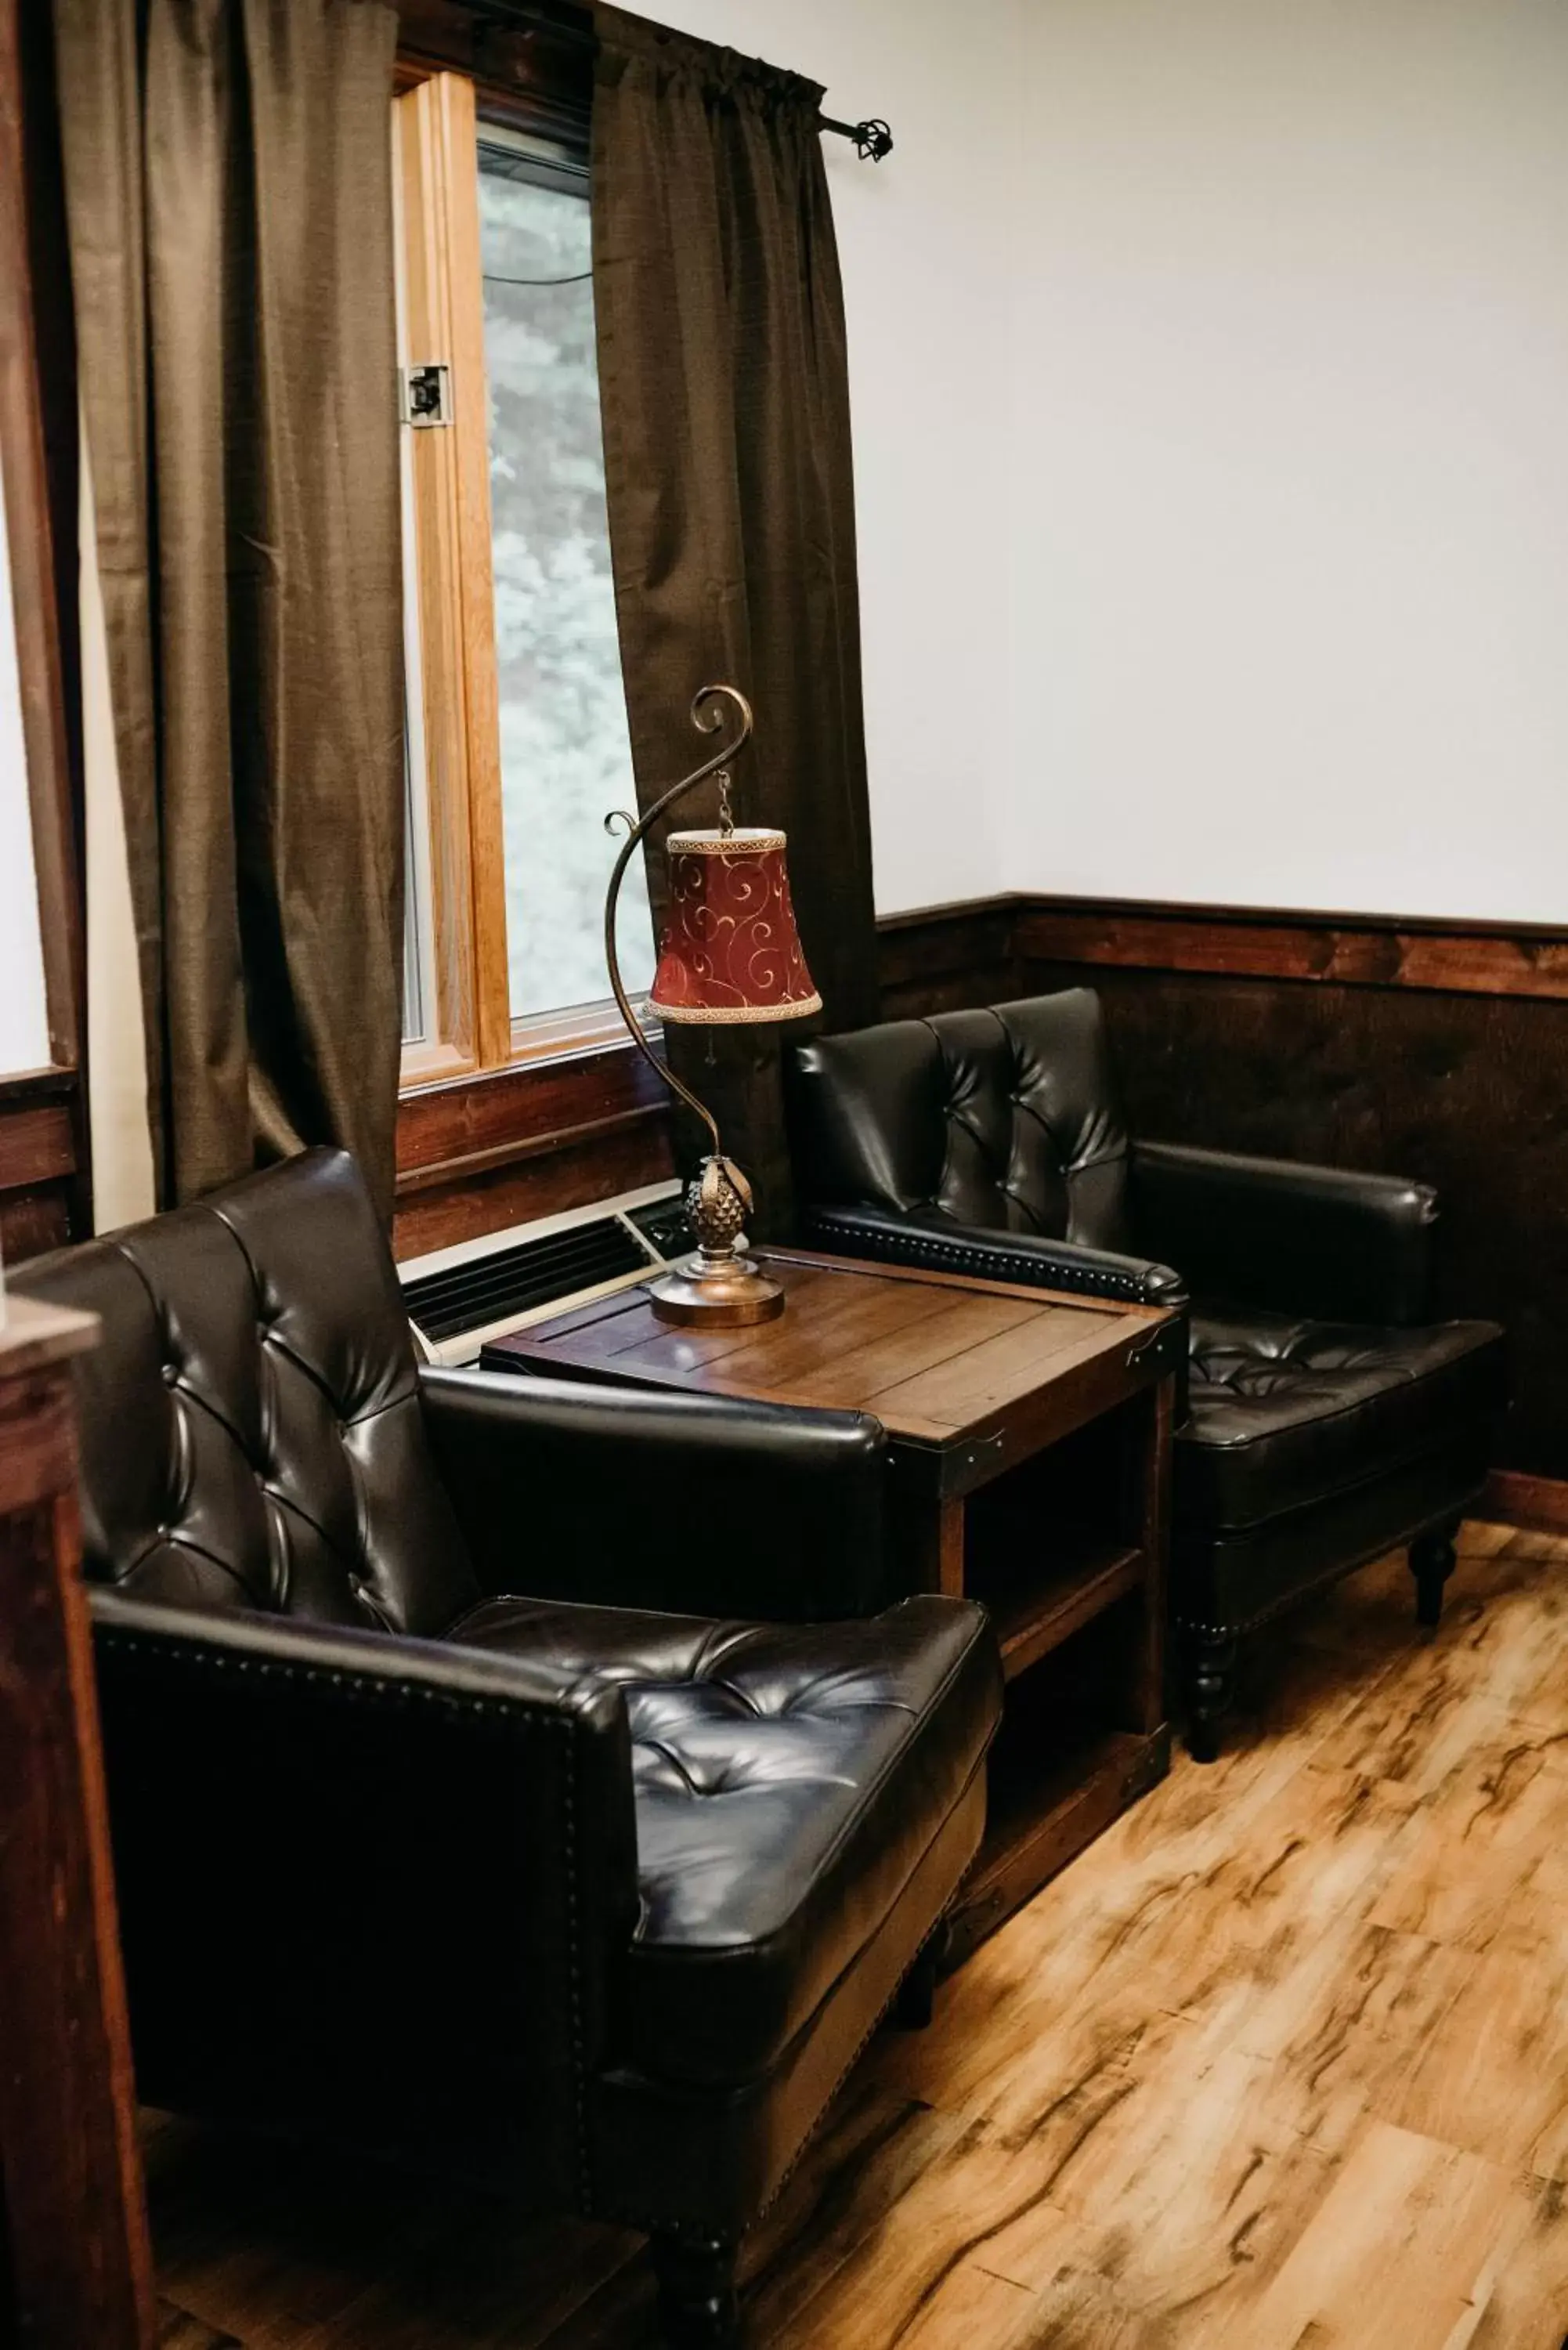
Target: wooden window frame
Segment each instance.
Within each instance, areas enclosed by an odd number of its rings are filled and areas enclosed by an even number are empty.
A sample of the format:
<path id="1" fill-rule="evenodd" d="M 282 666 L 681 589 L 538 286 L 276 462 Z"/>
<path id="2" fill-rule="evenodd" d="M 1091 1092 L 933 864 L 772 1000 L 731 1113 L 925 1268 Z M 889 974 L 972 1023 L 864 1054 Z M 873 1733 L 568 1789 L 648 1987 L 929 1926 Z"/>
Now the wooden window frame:
<path id="1" fill-rule="evenodd" d="M 504 858 L 476 154 L 481 123 L 493 121 L 545 137 L 587 140 L 587 90 L 581 59 L 550 63 L 545 74 L 526 49 L 511 68 L 535 85 L 522 90 L 481 78 L 465 60 L 406 53 L 400 57 L 392 121 L 400 258 L 400 363 L 448 367 L 452 427 L 409 433 L 426 800 L 429 821 L 433 978 L 432 1037 L 404 1045 L 401 1091 L 498 1075 L 523 1064 L 631 1047 L 611 1001 L 514 1019 L 509 998 Z"/>
<path id="2" fill-rule="evenodd" d="M 506 962 L 504 884 L 482 314 L 460 291 L 479 271 L 479 220 L 472 160 L 478 130 L 472 83 L 462 75 L 441 71 L 421 78 L 394 100 L 394 142 L 401 254 L 401 363 L 447 365 L 453 407 L 452 428 L 409 434 L 432 893 L 436 1043 L 413 1045 L 404 1052 L 404 1084 L 503 1066 L 512 1057 Z"/>
<path id="3" fill-rule="evenodd" d="M 67 716 L 67 658 L 74 690 L 74 638 L 67 646 L 66 623 L 75 611 L 74 580 L 62 596 L 56 544 L 74 524 L 76 438 L 74 346 L 63 316 L 47 329 L 53 383 L 44 380 L 45 336 L 36 286 L 64 284 L 65 228 L 57 130 L 44 119 L 54 97 L 53 54 L 45 29 L 13 0 L 0 0 L 0 496 L 5 499 L 11 581 L 7 626 L 14 626 L 45 987 L 48 1060 L 31 1075 L 46 1082 L 77 1071 L 80 1061 L 84 934 L 76 846 L 74 761 Z M 47 414 L 49 391 L 66 415 Z"/>
<path id="4" fill-rule="evenodd" d="M 79 420 L 65 194 L 52 29 L 47 10 L 0 0 L 0 491 L 5 508 L 23 737 L 43 958 L 48 1058 L 37 1069 L 0 1075 L 0 1256 L 16 1262 L 92 1231 L 92 1204 L 85 1084 L 86 913 L 81 838 L 82 752 L 77 572 Z"/>

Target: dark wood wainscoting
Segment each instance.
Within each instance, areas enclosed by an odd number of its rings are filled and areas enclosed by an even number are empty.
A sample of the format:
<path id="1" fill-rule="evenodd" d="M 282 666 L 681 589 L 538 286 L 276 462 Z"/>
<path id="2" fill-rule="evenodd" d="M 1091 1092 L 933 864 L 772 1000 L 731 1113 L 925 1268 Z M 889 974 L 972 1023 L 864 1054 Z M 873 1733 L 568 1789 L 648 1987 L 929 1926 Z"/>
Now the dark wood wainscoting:
<path id="1" fill-rule="evenodd" d="M 85 1235 L 87 1225 L 78 1145 L 78 1080 L 75 1071 L 62 1068 L 0 1079 L 0 1259 L 14 1263 Z"/>
<path id="2" fill-rule="evenodd" d="M 403 1096 L 399 1116 L 394 1252 L 401 1259 L 664 1179 L 673 1172 L 665 1092 L 640 1057 L 628 1045 L 577 1057 L 524 1064 L 505 1072 L 427 1087 Z"/>
<path id="3" fill-rule="evenodd" d="M 883 926 L 887 1008 L 895 1015 L 1090 983 L 1104 996 L 1134 1129 L 1157 1138 L 1402 1173 L 1434 1183 L 1441 1197 L 1437 1305 L 1442 1315 L 1493 1316 L 1510 1328 L 1518 1400 L 1503 1441 L 1497 1502 L 1528 1522 L 1568 1524 L 1568 925 L 1561 931 L 1020 897 L 898 917 Z"/>
<path id="4" fill-rule="evenodd" d="M 1022 993 L 1016 947 L 1020 899 L 1002 899 L 952 905 L 883 918 L 878 925 L 880 981 L 884 1018 L 893 1019 L 1006 1000 Z"/>

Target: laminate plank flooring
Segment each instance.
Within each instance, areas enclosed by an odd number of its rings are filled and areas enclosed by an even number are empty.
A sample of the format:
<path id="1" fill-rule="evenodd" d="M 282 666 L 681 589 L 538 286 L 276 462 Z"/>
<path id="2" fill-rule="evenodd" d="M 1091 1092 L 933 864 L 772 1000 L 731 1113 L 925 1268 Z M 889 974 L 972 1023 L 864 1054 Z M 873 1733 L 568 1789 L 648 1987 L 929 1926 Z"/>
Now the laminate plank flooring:
<path id="1" fill-rule="evenodd" d="M 1568 2336 L 1568 1543 L 1481 1524 L 1467 1528 L 1440 1631 L 1418 1637 L 1402 1560 L 1353 1577 L 1259 1648 L 1222 1762 L 1207 1771 L 1180 1759 L 1168 1780 L 1061 1876 L 945 1986 L 929 2032 L 879 2036 L 747 2251 L 754 2350 L 1560 2350 Z M 148 2168 L 169 2350 L 641 2350 L 653 2342 L 650 2282 L 639 2241 L 617 2230 L 519 2220 L 499 2198 L 150 2118 Z"/>

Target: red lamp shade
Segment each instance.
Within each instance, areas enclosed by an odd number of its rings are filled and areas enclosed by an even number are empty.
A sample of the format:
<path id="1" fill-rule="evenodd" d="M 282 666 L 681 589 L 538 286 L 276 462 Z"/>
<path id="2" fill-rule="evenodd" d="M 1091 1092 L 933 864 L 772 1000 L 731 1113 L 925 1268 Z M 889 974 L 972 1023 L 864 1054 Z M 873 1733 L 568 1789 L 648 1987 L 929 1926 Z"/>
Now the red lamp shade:
<path id="1" fill-rule="evenodd" d="M 801 1017 L 822 1008 L 805 961 L 791 901 L 785 860 L 785 835 L 776 830 L 738 827 L 731 831 L 696 830 L 670 834 L 666 844 L 670 863 L 670 911 L 649 1006 L 663 1022 L 732 1024 Z"/>

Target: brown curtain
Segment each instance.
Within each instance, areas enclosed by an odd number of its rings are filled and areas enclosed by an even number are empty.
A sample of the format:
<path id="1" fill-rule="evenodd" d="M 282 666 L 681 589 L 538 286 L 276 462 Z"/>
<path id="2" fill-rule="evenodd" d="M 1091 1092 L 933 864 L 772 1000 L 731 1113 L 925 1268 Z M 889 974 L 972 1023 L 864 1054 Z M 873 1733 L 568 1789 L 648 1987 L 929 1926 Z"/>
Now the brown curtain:
<path id="1" fill-rule="evenodd" d="M 399 1053 L 403 859 L 400 534 L 389 124 L 397 15 L 376 0 L 54 0 L 80 385 L 96 501 L 98 549 L 147 1045 L 151 1122 L 161 1198 L 176 1201 L 310 1141 L 348 1144 L 389 1207 Z"/>
<path id="2" fill-rule="evenodd" d="M 816 123 L 821 86 L 600 5 L 592 154 L 595 288 L 609 521 L 622 660 L 639 792 L 644 806 L 703 754 L 688 716 L 692 693 L 709 681 L 736 682 L 755 703 L 756 736 L 737 774 L 737 815 L 785 826 L 798 924 L 830 1028 L 857 1025 L 877 1015 L 844 309 L 835 234 Z M 785 1230 L 790 1202 L 779 1077 L 780 1031 L 710 1029 L 670 1040 L 684 1073 L 721 1116 L 727 1143 L 760 1191 L 759 1230 Z M 664 858 L 649 858 L 656 920 L 661 915 Z M 682 825 L 710 816 L 693 798 L 677 815 Z"/>

